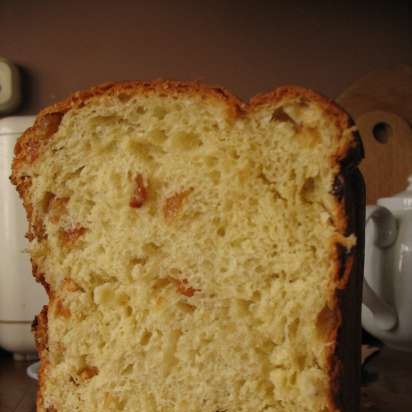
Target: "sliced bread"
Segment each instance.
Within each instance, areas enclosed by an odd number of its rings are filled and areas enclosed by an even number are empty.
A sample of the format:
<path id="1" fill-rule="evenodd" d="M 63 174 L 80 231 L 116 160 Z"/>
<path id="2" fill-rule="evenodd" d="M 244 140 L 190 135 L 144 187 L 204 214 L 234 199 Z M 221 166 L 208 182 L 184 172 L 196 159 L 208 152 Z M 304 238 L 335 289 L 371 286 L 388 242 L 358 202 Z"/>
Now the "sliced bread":
<path id="1" fill-rule="evenodd" d="M 348 116 L 332 102 L 305 88 L 283 87 L 244 103 L 223 89 L 192 83 L 158 81 L 108 84 L 73 94 L 69 99 L 43 110 L 16 145 L 12 179 L 22 198 L 28 216 L 30 247 L 34 276 L 46 287 L 50 303 L 36 319 L 35 331 L 41 362 L 37 412 L 350 412 L 357 412 L 359 391 L 360 301 L 363 237 L 363 195 L 361 179 L 356 167 L 363 151 Z"/>

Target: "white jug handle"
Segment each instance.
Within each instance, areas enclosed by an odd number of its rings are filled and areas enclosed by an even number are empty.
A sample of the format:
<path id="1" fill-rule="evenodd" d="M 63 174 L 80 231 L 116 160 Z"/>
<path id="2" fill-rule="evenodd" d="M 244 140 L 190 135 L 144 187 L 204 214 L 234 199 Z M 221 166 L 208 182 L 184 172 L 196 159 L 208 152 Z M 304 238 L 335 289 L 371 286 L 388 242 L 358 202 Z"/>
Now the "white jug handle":
<path id="1" fill-rule="evenodd" d="M 370 256 L 371 262 L 365 262 L 365 275 L 367 270 L 372 270 L 372 262 L 377 259 L 379 254 L 382 254 L 382 250 L 392 245 L 396 239 L 397 235 L 397 226 L 396 219 L 388 209 L 380 206 L 366 206 L 366 237 L 373 243 L 367 245 L 372 254 Z M 370 309 L 376 322 L 376 326 L 383 330 L 390 330 L 396 325 L 398 320 L 396 312 L 393 307 L 384 301 L 370 286 L 367 281 L 365 276 L 363 283 L 363 304 Z M 382 278 L 383 274 L 383 265 L 379 265 L 379 273 L 375 275 Z"/>

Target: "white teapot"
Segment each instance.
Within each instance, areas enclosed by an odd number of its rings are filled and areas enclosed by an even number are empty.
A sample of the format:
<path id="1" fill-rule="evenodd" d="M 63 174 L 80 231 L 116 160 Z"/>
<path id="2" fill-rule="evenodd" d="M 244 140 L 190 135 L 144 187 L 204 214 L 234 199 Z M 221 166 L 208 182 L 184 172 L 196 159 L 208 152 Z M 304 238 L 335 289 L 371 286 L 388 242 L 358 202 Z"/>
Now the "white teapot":
<path id="1" fill-rule="evenodd" d="M 363 290 L 362 325 L 369 333 L 381 340 L 388 346 L 402 351 L 412 351 L 412 175 L 408 178 L 409 186 L 405 191 L 392 197 L 378 199 L 376 206 L 366 206 L 365 253 L 365 268 Z"/>
<path id="2" fill-rule="evenodd" d="M 15 116 L 0 119 L 0 347 L 14 353 L 15 359 L 29 359 L 35 357 L 35 344 L 31 329 L 31 324 L 35 315 L 40 311 L 42 306 L 47 303 L 47 296 L 43 288 L 33 278 L 29 255 L 25 251 L 28 247 L 28 242 L 24 235 L 27 229 L 27 223 L 24 210 L 15 188 L 10 182 L 11 164 L 13 157 L 13 152 L 16 141 L 23 131 L 33 125 L 34 116 Z"/>

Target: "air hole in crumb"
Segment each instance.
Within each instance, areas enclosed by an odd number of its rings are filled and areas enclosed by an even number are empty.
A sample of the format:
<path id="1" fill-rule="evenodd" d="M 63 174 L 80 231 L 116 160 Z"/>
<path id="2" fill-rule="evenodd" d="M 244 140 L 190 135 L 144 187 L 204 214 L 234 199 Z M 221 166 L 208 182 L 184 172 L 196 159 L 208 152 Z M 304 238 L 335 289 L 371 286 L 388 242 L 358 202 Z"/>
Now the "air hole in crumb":
<path id="1" fill-rule="evenodd" d="M 104 407 L 102 410 L 106 411 L 107 410 L 123 411 L 125 407 L 126 401 L 125 399 L 121 400 L 119 397 L 111 393 L 107 393 L 105 394 Z"/>
<path id="2" fill-rule="evenodd" d="M 258 198 L 256 197 L 253 197 L 249 198 L 249 203 L 251 207 L 257 207 L 259 203 Z"/>
<path id="3" fill-rule="evenodd" d="M 54 193 L 46 191 L 43 197 L 41 204 L 41 206 L 43 213 L 48 213 L 50 206 L 51 201 L 55 198 L 56 195 Z"/>
<path id="4" fill-rule="evenodd" d="M 171 141 L 172 147 L 179 150 L 186 151 L 194 149 L 201 146 L 203 143 L 200 137 L 196 133 L 184 132 L 183 131 L 177 133 L 173 136 Z"/>
<path id="5" fill-rule="evenodd" d="M 276 345 L 275 344 L 272 340 L 266 340 L 262 343 L 261 348 L 261 349 L 264 353 L 268 354 L 271 354 L 273 351 Z"/>
<path id="6" fill-rule="evenodd" d="M 244 379 L 240 379 L 234 383 L 234 386 L 239 390 L 245 385 L 247 381 Z"/>
<path id="7" fill-rule="evenodd" d="M 109 304 L 114 301 L 115 295 L 112 285 L 109 283 L 104 283 L 94 288 L 93 295 L 93 299 L 95 304 L 98 305 L 105 305 Z"/>
<path id="8" fill-rule="evenodd" d="M 168 137 L 166 133 L 163 130 L 159 129 L 154 129 L 147 134 L 147 139 L 151 142 L 156 145 L 161 145 L 166 141 Z"/>
<path id="9" fill-rule="evenodd" d="M 289 338 L 293 338 L 296 336 L 299 326 L 300 322 L 298 318 L 295 318 L 288 326 L 288 334 Z"/>
<path id="10" fill-rule="evenodd" d="M 255 268 L 255 272 L 258 273 L 263 273 L 264 271 L 264 267 L 260 265 L 259 265 Z"/>
<path id="11" fill-rule="evenodd" d="M 297 374 L 295 373 L 297 372 L 293 373 L 289 376 L 289 384 L 293 386 L 296 384 Z"/>
<path id="12" fill-rule="evenodd" d="M 212 272 L 214 268 L 214 265 L 211 260 L 204 260 L 202 263 L 203 266 L 206 271 Z"/>
<path id="13" fill-rule="evenodd" d="M 61 287 L 61 288 L 66 290 L 70 292 L 84 292 L 84 289 L 79 286 L 74 280 L 69 277 L 65 277 L 63 280 Z"/>
<path id="14" fill-rule="evenodd" d="M 236 149 L 230 151 L 230 155 L 233 160 L 237 160 L 240 159 L 240 156 Z"/>
<path id="15" fill-rule="evenodd" d="M 114 152 L 117 147 L 117 142 L 114 140 L 109 142 L 102 147 L 100 148 L 99 153 L 102 154 L 109 154 L 113 152 Z"/>
<path id="16" fill-rule="evenodd" d="M 125 306 L 125 308 L 128 304 L 130 299 L 128 295 L 126 293 L 122 292 L 121 292 L 116 295 L 116 303 L 117 303 L 121 306 Z"/>
<path id="17" fill-rule="evenodd" d="M 241 299 L 235 299 L 233 302 L 233 309 L 235 312 L 237 316 L 244 317 L 249 315 L 249 308 L 252 302 L 247 300 Z"/>
<path id="18" fill-rule="evenodd" d="M 319 129 L 315 127 L 305 127 L 302 134 L 305 139 L 305 145 L 309 147 L 313 147 L 321 142 L 322 138 Z"/>
<path id="19" fill-rule="evenodd" d="M 156 147 L 148 143 L 143 143 L 134 139 L 130 139 L 127 145 L 127 148 L 130 154 L 134 154 L 139 156 L 143 161 L 150 161 L 152 158 L 151 151 L 151 147 Z"/>
<path id="20" fill-rule="evenodd" d="M 136 114 L 140 114 L 140 115 L 145 113 L 146 111 L 146 109 L 145 108 L 141 106 L 137 106 L 134 110 L 134 111 Z"/>
<path id="21" fill-rule="evenodd" d="M 224 237 L 226 233 L 226 228 L 224 227 L 219 227 L 217 231 L 218 236 Z"/>
<path id="22" fill-rule="evenodd" d="M 172 279 L 168 277 L 163 277 L 165 278 L 160 278 L 156 280 L 153 286 L 154 289 L 162 289 L 168 286 L 172 283 Z"/>
<path id="23" fill-rule="evenodd" d="M 133 310 L 131 306 L 127 305 L 126 307 L 125 305 L 125 315 L 128 317 L 132 316 L 133 312 Z"/>
<path id="24" fill-rule="evenodd" d="M 127 375 L 132 373 L 134 368 L 133 365 L 134 364 L 131 364 L 127 365 L 125 369 L 122 370 L 122 374 Z"/>
<path id="25" fill-rule="evenodd" d="M 189 314 L 194 312 L 196 308 L 196 306 L 189 304 L 185 302 L 179 302 L 178 301 L 177 306 L 182 312 L 187 313 Z"/>
<path id="26" fill-rule="evenodd" d="M 323 338 L 327 337 L 337 327 L 338 323 L 338 318 L 336 313 L 327 305 L 325 305 L 318 315 L 316 321 L 316 329 L 319 336 Z"/>
<path id="27" fill-rule="evenodd" d="M 145 346 L 149 343 L 152 336 L 152 332 L 145 330 L 145 331 L 142 336 L 140 340 L 140 344 L 143 346 Z"/>
<path id="28" fill-rule="evenodd" d="M 85 141 L 84 145 L 83 146 L 83 150 L 87 153 L 91 151 L 92 149 L 92 145 L 90 141 Z"/>
<path id="29" fill-rule="evenodd" d="M 163 107 L 159 106 L 155 106 L 157 107 L 154 107 L 153 112 L 154 117 L 155 117 L 159 120 L 163 120 L 167 114 L 167 110 Z"/>
<path id="30" fill-rule="evenodd" d="M 143 266 L 147 263 L 148 259 L 149 258 L 145 256 L 143 257 L 137 257 L 130 259 L 130 262 L 132 266 L 138 265 Z"/>
<path id="31" fill-rule="evenodd" d="M 259 291 L 254 291 L 252 295 L 252 299 L 253 301 L 257 301 L 261 299 L 261 292 Z"/>
<path id="32" fill-rule="evenodd" d="M 40 130 L 40 134 L 46 139 L 56 133 L 58 129 L 64 115 L 64 113 L 49 113 L 42 117 L 40 117 L 36 123 L 37 126 Z"/>
<path id="33" fill-rule="evenodd" d="M 315 179 L 311 177 L 306 179 L 301 189 L 301 196 L 304 201 L 310 202 L 314 200 L 314 197 L 316 189 L 316 184 Z"/>
<path id="34" fill-rule="evenodd" d="M 110 178 L 112 182 L 115 187 L 119 187 L 121 186 L 122 178 L 120 174 L 121 173 L 113 172 L 112 172 L 110 176 Z"/>
<path id="35" fill-rule="evenodd" d="M 214 156 L 206 156 L 204 160 L 207 166 L 212 167 L 216 165 L 218 161 L 218 158 Z"/>
<path id="36" fill-rule="evenodd" d="M 82 379 L 87 380 L 92 378 L 97 375 L 99 371 L 98 370 L 96 367 L 85 367 L 78 372 L 78 374 Z"/>
<path id="37" fill-rule="evenodd" d="M 162 247 L 158 245 L 153 242 L 150 242 L 143 245 L 142 249 L 145 255 L 152 256 L 157 254 L 161 248 Z M 148 259 L 147 257 L 146 260 Z"/>
<path id="38" fill-rule="evenodd" d="M 273 113 L 270 121 L 286 122 L 290 123 L 295 126 L 296 124 L 295 120 L 286 112 L 282 106 L 279 106 Z"/>
<path id="39" fill-rule="evenodd" d="M 74 386 L 79 386 L 79 383 L 71 376 L 70 375 L 69 381 L 70 383 L 76 385 Z M 45 410 L 48 411 L 48 410 L 49 409 Z"/>
<path id="40" fill-rule="evenodd" d="M 221 179 L 221 175 L 220 171 L 216 170 L 214 170 L 210 172 L 209 175 L 211 179 L 214 184 L 218 184 L 219 183 Z"/>
<path id="41" fill-rule="evenodd" d="M 128 102 L 131 98 L 131 95 L 124 93 L 120 93 L 118 96 L 119 101 L 123 103 L 124 103 Z"/>
<path id="42" fill-rule="evenodd" d="M 234 203 L 232 200 L 228 199 L 226 199 L 224 203 L 224 207 L 225 211 L 231 211 L 233 209 Z"/>
<path id="43" fill-rule="evenodd" d="M 301 354 L 296 357 L 296 362 L 299 369 L 302 370 L 304 369 L 306 362 L 306 356 L 303 354 Z"/>

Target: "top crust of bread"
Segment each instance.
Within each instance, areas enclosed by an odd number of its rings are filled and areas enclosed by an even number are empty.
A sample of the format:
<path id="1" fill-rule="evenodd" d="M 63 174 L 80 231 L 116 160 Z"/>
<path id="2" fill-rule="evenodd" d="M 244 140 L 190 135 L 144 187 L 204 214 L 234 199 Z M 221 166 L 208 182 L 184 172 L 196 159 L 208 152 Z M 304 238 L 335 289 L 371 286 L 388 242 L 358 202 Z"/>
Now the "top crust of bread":
<path id="1" fill-rule="evenodd" d="M 169 95 L 193 95 L 211 98 L 226 105 L 229 116 L 233 118 L 241 117 L 247 112 L 257 111 L 262 105 L 277 103 L 295 98 L 314 101 L 323 109 L 325 115 L 341 130 L 348 130 L 353 124 L 349 116 L 331 100 L 303 87 L 292 85 L 285 85 L 267 93 L 257 95 L 248 102 L 244 102 L 224 88 L 208 86 L 197 82 L 163 81 L 159 80 L 154 82 L 136 81 L 114 82 L 92 87 L 86 90 L 76 92 L 65 100 L 45 108 L 39 113 L 33 126 L 26 131 L 18 141 L 15 147 L 15 157 L 12 168 L 12 182 L 16 185 L 18 172 L 25 164 L 35 160 L 40 153 L 41 140 L 46 140 L 50 135 L 43 132 L 48 115 L 56 115 L 61 116 L 69 110 L 83 106 L 92 99 L 103 95 L 136 94 L 149 95 L 154 92 L 161 95 L 162 92 Z M 359 137 L 354 133 L 354 140 L 348 140 L 348 145 L 341 147 L 341 151 L 336 154 L 336 161 L 348 161 L 355 166 L 363 157 L 363 149 Z"/>
<path id="2" fill-rule="evenodd" d="M 349 176 L 363 156 L 363 149 L 359 138 L 348 115 L 330 100 L 302 87 L 290 85 L 281 87 L 271 92 L 253 97 L 249 102 L 244 102 L 223 88 L 206 86 L 197 82 L 159 81 L 152 82 L 132 81 L 105 84 L 75 93 L 65 100 L 46 108 L 39 113 L 33 126 L 22 135 L 15 147 L 15 157 L 13 162 L 11 180 L 15 184 L 24 204 L 31 228 L 37 223 L 32 220 L 32 207 L 27 191 L 27 183 L 25 179 L 25 170 L 36 161 L 59 126 L 62 116 L 71 109 L 79 108 L 102 95 L 111 95 L 124 96 L 140 94 L 149 96 L 153 93 L 159 95 L 163 93 L 169 96 L 191 95 L 203 98 L 214 99 L 218 105 L 226 107 L 228 118 L 235 120 L 255 111 L 268 104 L 274 105 L 297 98 L 303 103 L 307 100 L 316 102 L 330 122 L 336 125 L 346 136 L 345 142 L 331 160 L 331 167 L 339 166 L 339 172 L 336 177 L 336 188 L 331 188 L 331 192 L 338 201 L 336 213 L 338 220 L 335 225 L 343 236 L 348 235 L 353 226 L 348 210 L 348 196 L 350 180 Z M 343 411 L 342 400 L 338 397 L 343 381 L 341 360 L 338 353 L 341 326 L 344 321 L 342 311 L 342 296 L 334 295 L 334 309 L 332 334 L 331 338 L 336 344 L 331 346 L 328 354 L 330 382 L 329 405 L 330 411 Z M 354 263 L 357 258 L 356 254 L 343 251 L 338 242 L 336 243 L 334 280 L 341 292 L 346 291 L 351 277 L 360 276 L 354 272 Z M 46 360 L 43 353 L 47 347 L 47 313 L 44 309 L 37 321 L 36 332 L 36 341 L 42 360 Z M 38 410 L 42 410 L 42 385 L 46 366 L 44 361 L 40 375 L 40 386 L 38 398 Z M 36 273 L 36 268 L 33 264 L 33 275 L 50 291 L 41 273 Z"/>

